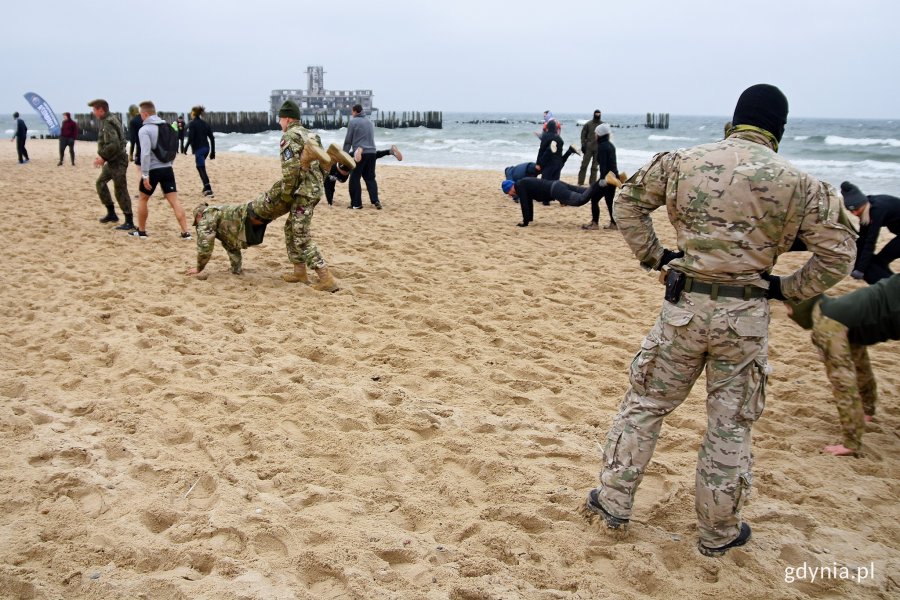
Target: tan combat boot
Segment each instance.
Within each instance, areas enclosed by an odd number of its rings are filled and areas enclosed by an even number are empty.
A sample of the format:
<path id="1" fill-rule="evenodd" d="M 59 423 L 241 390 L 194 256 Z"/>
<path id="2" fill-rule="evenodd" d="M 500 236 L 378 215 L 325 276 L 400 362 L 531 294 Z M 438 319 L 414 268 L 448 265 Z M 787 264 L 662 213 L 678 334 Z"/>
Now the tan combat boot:
<path id="1" fill-rule="evenodd" d="M 616 175 L 611 171 L 605 176 L 605 182 L 609 185 L 613 186 L 617 188 L 621 187 L 622 183 Z"/>
<path id="2" fill-rule="evenodd" d="M 339 290 L 339 286 L 327 267 L 315 269 L 319 279 L 318 283 L 313 286 L 316 290 L 322 291 L 335 292 Z"/>
<path id="3" fill-rule="evenodd" d="M 307 270 L 306 265 L 301 263 L 302 264 L 295 264 L 293 272 L 283 274 L 282 279 L 287 282 L 292 283 L 300 283 L 309 284 L 311 283 L 307 275 Z"/>
<path id="4" fill-rule="evenodd" d="M 332 163 L 331 157 L 325 152 L 323 148 L 311 140 L 304 144 L 300 159 L 300 165 L 303 170 L 309 170 L 310 164 L 314 161 L 318 161 L 323 170 L 326 172 L 330 170 Z"/>
<path id="5" fill-rule="evenodd" d="M 356 161 L 346 152 L 332 143 L 327 149 L 327 153 L 332 160 L 340 164 L 343 168 L 343 170 L 349 172 L 356 168 Z"/>

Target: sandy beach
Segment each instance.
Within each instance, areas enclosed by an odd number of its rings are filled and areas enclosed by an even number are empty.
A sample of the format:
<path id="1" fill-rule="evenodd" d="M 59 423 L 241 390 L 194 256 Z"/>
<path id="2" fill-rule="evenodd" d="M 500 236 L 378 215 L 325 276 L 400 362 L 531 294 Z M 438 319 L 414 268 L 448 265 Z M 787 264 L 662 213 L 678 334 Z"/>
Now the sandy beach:
<path id="1" fill-rule="evenodd" d="M 597 484 L 601 444 L 628 384 L 627 368 L 662 305 L 662 285 L 641 270 L 618 232 L 580 230 L 590 210 L 536 205 L 533 225 L 518 229 L 519 208 L 500 192 L 501 172 L 408 168 L 390 158 L 379 161 L 378 178 L 384 211 L 375 211 L 363 192 L 364 211 L 348 211 L 347 185 L 339 185 L 335 206 L 317 205 L 312 235 L 343 287 L 333 295 L 279 279 L 288 268 L 281 220 L 270 225 L 264 245 L 244 251 L 244 276 L 234 276 L 218 243 L 205 282 L 183 275 L 196 258 L 196 243 L 179 240 L 176 219 L 158 192 L 151 202 L 146 242 L 97 222 L 105 212 L 96 195 L 95 143 L 76 142 L 77 165 L 57 167 L 57 141 L 28 140 L 31 163 L 20 167 L 8 141 L 0 165 L 1 238 L 5 256 L 0 265 L 0 293 L 6 325 L 0 335 L 0 598 L 320 599 L 813 598 L 896 598 L 900 591 L 900 438 L 900 344 L 886 343 L 869 349 L 879 388 L 879 413 L 864 437 L 864 457 L 839 459 L 819 453 L 821 446 L 841 440 L 829 383 L 807 333 L 787 318 L 783 305 L 772 303 L 767 409 L 755 428 L 754 494 L 743 515 L 754 527 L 751 543 L 714 560 L 698 554 L 693 494 L 696 452 L 705 428 L 705 380 L 702 375 L 686 403 L 669 417 L 640 491 L 629 533 L 614 534 L 578 514 L 588 490 Z M 218 204 L 247 202 L 281 176 L 277 158 L 221 153 L 207 164 Z M 192 157 L 179 156 L 175 164 L 179 195 L 187 212 L 203 198 Z M 804 566 L 851 569 L 854 578 L 787 579 L 786 571 Z M 658 233 L 672 247 L 674 235 L 662 209 L 654 216 Z M 807 259 L 801 254 L 783 257 L 775 272 L 789 273 Z M 847 278 L 832 293 L 846 293 L 865 284 Z M 138 178 L 131 167 L 128 187 L 134 195 Z M 858 567 L 875 570 L 857 581 Z"/>

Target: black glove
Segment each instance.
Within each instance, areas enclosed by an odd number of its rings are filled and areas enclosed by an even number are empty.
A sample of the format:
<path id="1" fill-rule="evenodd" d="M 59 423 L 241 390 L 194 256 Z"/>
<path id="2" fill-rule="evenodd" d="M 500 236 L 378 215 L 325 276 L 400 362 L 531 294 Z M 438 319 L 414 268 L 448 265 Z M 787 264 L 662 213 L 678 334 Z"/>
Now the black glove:
<path id="1" fill-rule="evenodd" d="M 761 277 L 769 282 L 769 287 L 766 293 L 766 298 L 768 299 L 785 301 L 786 299 L 783 294 L 781 288 L 781 278 L 767 273 L 762 273 Z"/>
<path id="2" fill-rule="evenodd" d="M 215 154 L 213 151 L 209 156 L 210 161 L 215 159 Z"/>
<path id="3" fill-rule="evenodd" d="M 655 270 L 659 271 L 671 261 L 674 259 L 683 257 L 685 252 L 681 251 L 675 252 L 664 248 L 662 257 L 659 262 L 657 266 L 654 267 Z"/>

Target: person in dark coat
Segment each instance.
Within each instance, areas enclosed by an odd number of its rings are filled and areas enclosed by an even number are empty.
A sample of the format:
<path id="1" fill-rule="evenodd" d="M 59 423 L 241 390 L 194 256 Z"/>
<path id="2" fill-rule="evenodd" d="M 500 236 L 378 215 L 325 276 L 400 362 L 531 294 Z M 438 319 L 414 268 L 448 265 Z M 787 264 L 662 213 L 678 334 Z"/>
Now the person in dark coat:
<path id="1" fill-rule="evenodd" d="M 68 147 L 72 166 L 75 165 L 74 145 L 78 134 L 78 127 L 76 123 L 71 117 L 70 112 L 63 112 L 64 119 L 61 125 L 59 141 L 59 157 L 58 167 L 63 165 L 65 150 Z"/>
<path id="2" fill-rule="evenodd" d="M 140 144 L 138 136 L 138 132 L 143 125 L 143 121 L 139 112 L 138 105 L 131 104 L 129 108 L 128 136 L 129 146 L 128 158 L 130 162 L 134 161 L 137 166 L 140 167 Z"/>
<path id="3" fill-rule="evenodd" d="M 195 157 L 195 165 L 203 185 L 202 194 L 213 199 L 214 195 L 206 169 L 206 161 L 207 157 L 211 160 L 215 160 L 215 140 L 211 127 L 201 118 L 205 113 L 205 106 L 199 105 L 193 107 L 191 111 L 191 119 L 187 131 L 187 142 L 184 146 L 185 154 L 190 147 Z"/>
<path id="4" fill-rule="evenodd" d="M 186 125 L 185 120 L 183 114 L 179 114 L 176 121 L 179 144 L 179 150 L 182 154 L 186 154 L 185 141 Z"/>
<path id="5" fill-rule="evenodd" d="M 13 117 L 16 121 L 16 131 L 11 139 L 16 141 L 18 160 L 19 164 L 24 164 L 30 161 L 25 145 L 27 138 L 27 127 L 23 120 L 19 117 L 19 113 L 15 111 Z"/>
<path id="6" fill-rule="evenodd" d="M 610 138 L 611 129 L 609 124 L 602 123 L 595 128 L 595 135 L 597 139 L 597 161 L 599 169 L 599 177 L 601 181 L 610 173 L 617 175 L 618 171 L 615 146 L 611 143 Z M 610 224 L 604 228 L 614 230 L 617 228 L 612 208 L 616 187 L 610 186 L 604 189 L 603 195 L 610 217 Z M 599 229 L 599 219 L 600 213 L 599 200 L 591 202 L 591 222 L 581 226 L 587 230 L 594 230 Z"/>
<path id="7" fill-rule="evenodd" d="M 564 143 L 558 132 L 558 122 L 553 119 L 546 122 L 546 130 L 542 135 L 536 162 L 536 167 L 542 179 L 547 180 L 559 180 L 564 165 L 572 153 L 581 154 L 579 149 L 571 146 L 563 153 Z"/>
<path id="8" fill-rule="evenodd" d="M 890 268 L 890 263 L 900 257 L 900 213 L 900 198 L 888 195 L 865 195 L 852 183 L 846 181 L 841 184 L 840 189 L 847 209 L 860 219 L 860 232 L 857 242 L 857 257 L 851 276 L 856 279 L 863 279 L 871 285 L 882 279 L 890 277 L 893 273 Z M 877 241 L 882 227 L 887 229 L 896 236 L 879 251 L 875 253 Z"/>
<path id="9" fill-rule="evenodd" d="M 501 188 L 504 193 L 512 197 L 518 196 L 523 219 L 517 226 L 526 227 L 533 219 L 533 201 L 540 201 L 547 204 L 555 200 L 566 206 L 581 206 L 590 201 L 600 198 L 604 189 L 616 184 L 611 181 L 603 180 L 595 182 L 589 187 L 578 186 L 555 180 L 548 180 L 531 177 L 525 177 L 516 181 L 508 180 L 502 181 Z"/>

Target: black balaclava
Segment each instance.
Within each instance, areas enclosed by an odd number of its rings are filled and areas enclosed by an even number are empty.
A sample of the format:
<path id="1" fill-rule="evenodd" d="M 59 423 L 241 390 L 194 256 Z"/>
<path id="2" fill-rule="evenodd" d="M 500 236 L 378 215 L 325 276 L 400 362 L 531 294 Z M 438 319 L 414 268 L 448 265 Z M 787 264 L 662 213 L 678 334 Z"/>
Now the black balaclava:
<path id="1" fill-rule="evenodd" d="M 744 125 L 752 125 L 770 132 L 780 142 L 783 135 L 788 111 L 788 102 L 785 96 L 777 87 L 767 84 L 757 84 L 746 89 L 741 95 L 736 105 L 732 121 L 733 126 Z"/>

